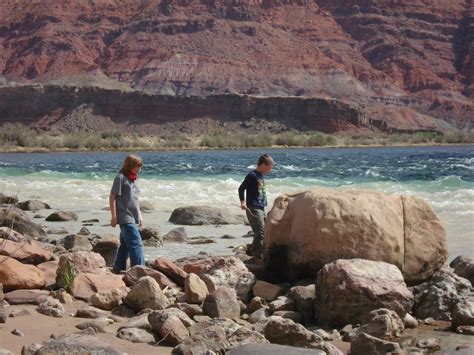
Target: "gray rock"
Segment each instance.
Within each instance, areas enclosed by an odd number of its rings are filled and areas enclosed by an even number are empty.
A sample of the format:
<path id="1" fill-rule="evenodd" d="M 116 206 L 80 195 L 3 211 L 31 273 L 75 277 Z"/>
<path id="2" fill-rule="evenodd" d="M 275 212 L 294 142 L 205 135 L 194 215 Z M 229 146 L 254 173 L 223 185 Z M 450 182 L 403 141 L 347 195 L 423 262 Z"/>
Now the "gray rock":
<path id="1" fill-rule="evenodd" d="M 204 314 L 202 307 L 196 304 L 180 303 L 176 303 L 172 305 L 171 304 L 170 308 L 172 307 L 177 308 L 184 312 L 191 318 L 195 316 L 199 316 Z"/>
<path id="2" fill-rule="evenodd" d="M 233 213 L 225 209 L 207 206 L 188 206 L 175 209 L 170 217 L 169 221 L 173 223 L 184 225 L 211 225 L 234 224 L 243 224 L 246 218 L 241 214 Z"/>
<path id="3" fill-rule="evenodd" d="M 20 209 L 30 211 L 37 211 L 43 209 L 51 209 L 51 208 L 48 204 L 38 200 L 34 199 L 30 200 L 24 201 L 23 202 L 19 202 L 17 205 Z"/>
<path id="4" fill-rule="evenodd" d="M 162 235 L 161 237 L 159 231 L 157 228 L 153 227 L 143 227 L 139 228 L 139 231 L 143 241 L 144 246 L 155 247 L 161 247 L 163 244 L 163 240 Z"/>
<path id="5" fill-rule="evenodd" d="M 26 214 L 21 210 L 17 208 L 0 207 L 0 227 L 4 226 L 8 227 L 21 234 L 40 240 L 46 237 L 46 234 L 40 225 L 32 222 Z"/>
<path id="6" fill-rule="evenodd" d="M 274 316 L 278 316 L 286 319 L 290 319 L 294 321 L 296 323 L 301 323 L 302 319 L 302 315 L 298 312 L 292 311 L 277 311 L 273 313 Z"/>
<path id="7" fill-rule="evenodd" d="M 417 328 L 418 324 L 418 322 L 411 314 L 407 313 L 405 316 L 404 321 L 405 328 L 413 329 Z"/>
<path id="8" fill-rule="evenodd" d="M 441 348 L 441 344 L 440 339 L 434 338 L 429 338 L 425 339 L 417 340 L 416 345 L 419 348 L 428 350 L 430 353 L 439 351 Z"/>
<path id="9" fill-rule="evenodd" d="M 450 267 L 454 268 L 454 273 L 470 281 L 472 286 L 474 286 L 474 258 L 472 257 L 462 256 L 458 256 L 450 263 Z"/>
<path id="10" fill-rule="evenodd" d="M 54 222 L 69 221 L 77 221 L 78 217 L 76 213 L 71 211 L 58 211 L 50 214 L 46 219 L 46 221 Z"/>
<path id="11" fill-rule="evenodd" d="M 109 313 L 105 311 L 91 306 L 86 306 L 82 308 L 81 308 L 76 311 L 75 317 L 82 318 L 95 319 L 101 317 L 106 317 Z"/>
<path id="12" fill-rule="evenodd" d="M 76 328 L 83 330 L 88 328 L 92 328 L 97 333 L 106 333 L 107 331 L 106 329 L 108 325 L 112 324 L 114 323 L 112 319 L 105 317 L 101 317 L 88 321 L 76 325 Z"/>
<path id="13" fill-rule="evenodd" d="M 103 341 L 94 336 L 74 333 L 75 334 L 66 334 L 59 336 L 55 339 L 39 344 L 32 344 L 32 346 L 26 346 L 22 348 L 22 355 L 45 354 L 52 355 L 75 354 L 79 353 L 84 354 L 118 355 L 122 355 L 124 354 L 114 349 L 110 344 Z"/>
<path id="14" fill-rule="evenodd" d="M 240 314 L 240 306 L 235 295 L 234 291 L 227 287 L 221 286 L 223 287 L 218 287 L 215 291 L 211 292 L 206 298 L 203 305 L 203 310 L 205 314 L 213 318 L 239 318 Z"/>
<path id="15" fill-rule="evenodd" d="M 119 247 L 120 243 L 119 239 L 114 237 L 109 237 L 98 240 L 94 245 L 92 251 L 101 255 L 104 259 L 106 263 L 106 266 L 113 266 L 114 264 L 116 254 Z"/>
<path id="16" fill-rule="evenodd" d="M 400 317 L 404 318 L 405 314 L 410 311 L 413 303 L 413 295 L 407 288 L 400 270 L 394 265 L 386 263 L 361 259 L 341 259 L 325 265 L 317 274 L 316 287 L 315 314 L 316 319 L 319 324 L 337 327 L 352 323 L 360 323 L 369 312 L 381 308 L 385 308 L 395 311 Z"/>
<path id="17" fill-rule="evenodd" d="M 184 227 L 180 227 L 170 230 L 168 233 L 163 236 L 163 240 L 165 241 L 178 242 L 187 242 L 189 239 L 187 235 L 186 230 Z"/>
<path id="18" fill-rule="evenodd" d="M 63 317 L 65 312 L 64 308 L 60 302 L 59 300 L 49 297 L 46 301 L 42 303 L 36 308 L 37 312 L 45 315 L 54 317 L 59 318 Z"/>
<path id="19" fill-rule="evenodd" d="M 294 300 L 295 310 L 301 314 L 303 318 L 302 320 L 303 324 L 307 324 L 313 319 L 314 311 L 314 305 L 316 296 L 315 291 L 315 284 L 305 286 L 298 286 L 292 287 L 288 293 L 288 297 Z"/>
<path id="20" fill-rule="evenodd" d="M 456 332 L 460 334 L 471 335 L 471 336 L 474 335 L 474 326 L 460 326 L 456 328 Z"/>
<path id="21" fill-rule="evenodd" d="M 142 310 L 146 308 L 157 309 L 157 310 L 164 309 L 169 306 L 170 302 L 163 293 L 159 285 L 153 278 L 149 276 L 145 276 L 134 286 L 128 294 L 123 300 L 124 304 L 128 307 L 138 311 Z"/>
<path id="22" fill-rule="evenodd" d="M 362 332 L 361 332 L 351 341 L 350 350 L 350 354 L 385 354 L 389 353 L 402 354 L 403 352 L 399 344 L 395 342 L 386 341 L 372 336 Z"/>
<path id="23" fill-rule="evenodd" d="M 151 331 L 146 329 L 138 328 L 120 328 L 117 333 L 117 337 L 135 343 L 153 343 L 157 340 L 155 334 Z"/>
<path id="24" fill-rule="evenodd" d="M 452 327 L 455 329 L 460 326 L 474 326 L 474 294 L 470 297 L 462 300 L 455 305 L 452 311 Z"/>
<path id="25" fill-rule="evenodd" d="M 270 309 L 272 312 L 281 311 L 294 311 L 295 309 L 295 303 L 294 299 L 284 296 L 279 296 L 276 300 L 272 301 L 269 305 Z"/>
<path id="26" fill-rule="evenodd" d="M 155 210 L 154 206 L 149 202 L 147 201 L 140 201 L 139 206 L 140 204 L 140 209 L 141 211 L 146 213 L 151 212 Z"/>
<path id="27" fill-rule="evenodd" d="M 370 312 L 367 321 L 359 328 L 359 332 L 363 332 L 367 334 L 371 335 L 375 337 L 387 340 L 392 340 L 395 338 L 400 337 L 404 330 L 404 324 L 398 315 L 398 314 L 393 311 L 386 309 L 382 308 Z"/>
<path id="28" fill-rule="evenodd" d="M 308 330 L 303 326 L 289 319 L 285 319 L 278 317 L 271 317 L 264 327 L 263 331 L 264 337 L 272 343 L 301 347 L 314 347 L 319 344 L 322 340 L 319 336 Z"/>
<path id="29" fill-rule="evenodd" d="M 22 333 L 22 331 L 17 329 L 13 329 L 11 332 L 11 334 L 22 337 L 25 335 L 23 331 Z"/>
<path id="30" fill-rule="evenodd" d="M 251 323 L 256 323 L 269 317 L 271 314 L 271 313 L 267 306 L 260 308 L 250 314 L 248 321 Z"/>
<path id="31" fill-rule="evenodd" d="M 91 244 L 87 236 L 83 235 L 67 235 L 64 239 L 64 248 L 72 252 L 85 251 L 87 252 L 92 250 L 93 249 Z"/>
<path id="32" fill-rule="evenodd" d="M 266 355 L 270 354 L 275 355 L 324 355 L 327 353 L 321 350 L 311 349 L 307 349 L 282 345 L 272 344 L 244 344 L 231 349 L 228 353 L 228 355 Z"/>
<path id="33" fill-rule="evenodd" d="M 0 355 L 13 355 L 15 354 L 5 349 L 0 348 Z"/>
<path id="34" fill-rule="evenodd" d="M 432 318 L 436 320 L 441 320 L 450 321 L 452 318 L 452 312 L 456 304 L 471 294 L 471 283 L 467 280 L 457 275 L 446 266 L 434 274 L 431 280 L 427 282 L 412 288 L 415 299 L 414 310 L 414 314 L 418 319 Z"/>

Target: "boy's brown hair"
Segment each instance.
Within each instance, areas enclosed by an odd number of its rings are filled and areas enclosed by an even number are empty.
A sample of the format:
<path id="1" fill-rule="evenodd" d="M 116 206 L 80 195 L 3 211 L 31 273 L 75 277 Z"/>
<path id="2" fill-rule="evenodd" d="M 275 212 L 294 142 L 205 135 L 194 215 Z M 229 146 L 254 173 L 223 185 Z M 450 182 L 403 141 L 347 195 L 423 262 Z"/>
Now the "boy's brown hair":
<path id="1" fill-rule="evenodd" d="M 272 165 L 274 164 L 274 160 L 273 159 L 270 155 L 266 154 L 262 155 L 261 155 L 258 160 L 257 166 L 264 165 L 262 164 L 268 165 Z"/>
<path id="2" fill-rule="evenodd" d="M 143 165 L 143 160 L 139 157 L 135 155 L 128 155 L 125 159 L 123 163 L 123 165 L 120 171 L 120 173 L 127 175 L 131 170 L 137 167 L 142 167 Z"/>

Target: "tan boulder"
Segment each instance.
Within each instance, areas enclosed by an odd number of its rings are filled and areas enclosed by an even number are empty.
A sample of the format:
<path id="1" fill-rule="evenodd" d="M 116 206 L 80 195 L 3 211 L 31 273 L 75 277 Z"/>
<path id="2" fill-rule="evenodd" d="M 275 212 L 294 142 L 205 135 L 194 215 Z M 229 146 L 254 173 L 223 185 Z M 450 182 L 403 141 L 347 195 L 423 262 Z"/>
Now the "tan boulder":
<path id="1" fill-rule="evenodd" d="M 197 275 L 193 273 L 189 273 L 185 281 L 184 285 L 186 301 L 192 304 L 202 304 L 209 292 L 207 286 L 204 281 L 201 280 Z"/>
<path id="2" fill-rule="evenodd" d="M 110 274 L 105 275 L 101 274 L 85 273 L 80 273 L 75 276 L 72 284 L 71 291 L 72 295 L 76 298 L 85 300 L 89 301 L 94 294 L 98 292 L 105 292 L 110 291 L 114 289 L 118 289 L 125 288 L 126 286 L 122 279 L 122 277 L 118 275 Z"/>
<path id="3" fill-rule="evenodd" d="M 38 269 L 40 269 L 44 273 L 46 284 L 46 286 L 50 286 L 55 284 L 56 283 L 56 279 L 58 264 L 58 260 L 53 260 L 36 265 Z"/>
<path id="4" fill-rule="evenodd" d="M 0 256 L 0 281 L 3 285 L 3 290 L 7 292 L 20 289 L 42 289 L 45 285 L 45 280 L 44 273 L 34 265 L 23 264 L 15 259 L 5 256 Z"/>
<path id="5" fill-rule="evenodd" d="M 440 268 L 448 256 L 445 232 L 441 223 L 429 205 L 421 199 L 413 196 L 387 195 L 374 191 L 350 189 L 316 189 L 288 195 L 283 195 L 276 198 L 273 206 L 267 217 L 265 229 L 264 252 L 265 267 L 267 278 L 272 281 L 295 280 L 306 277 L 313 277 L 325 264 L 340 259 L 359 258 L 390 263 L 396 265 L 402 272 L 407 283 L 416 283 L 424 281 Z"/>
<path id="6" fill-rule="evenodd" d="M 32 240 L 21 242 L 17 242 L 9 240 L 2 240 L 1 242 L 0 255 L 3 255 L 11 257 L 23 263 L 36 265 L 45 262 L 50 261 L 53 257 L 53 253 L 43 248 L 43 243 Z"/>

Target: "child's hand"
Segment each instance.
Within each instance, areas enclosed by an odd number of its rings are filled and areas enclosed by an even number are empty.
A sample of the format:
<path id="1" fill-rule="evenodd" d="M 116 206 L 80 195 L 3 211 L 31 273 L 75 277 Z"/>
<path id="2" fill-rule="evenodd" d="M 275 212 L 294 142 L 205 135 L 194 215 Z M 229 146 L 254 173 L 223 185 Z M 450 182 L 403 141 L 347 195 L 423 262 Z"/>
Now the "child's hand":
<path id="1" fill-rule="evenodd" d="M 143 219 L 140 215 L 139 220 L 139 227 L 142 227 L 144 223 Z"/>
<path id="2" fill-rule="evenodd" d="M 111 227 L 116 227 L 117 223 L 117 219 L 116 217 L 112 217 L 111 222 Z"/>
<path id="3" fill-rule="evenodd" d="M 242 210 L 247 210 L 247 206 L 245 202 L 243 201 L 241 201 L 241 206 L 240 206 Z"/>

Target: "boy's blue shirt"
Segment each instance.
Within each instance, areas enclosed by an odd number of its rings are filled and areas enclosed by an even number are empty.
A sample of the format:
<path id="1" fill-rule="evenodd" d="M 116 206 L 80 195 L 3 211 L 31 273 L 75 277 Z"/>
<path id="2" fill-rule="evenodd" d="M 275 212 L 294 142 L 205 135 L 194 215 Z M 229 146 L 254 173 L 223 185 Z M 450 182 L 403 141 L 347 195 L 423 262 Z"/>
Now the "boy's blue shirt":
<path id="1" fill-rule="evenodd" d="M 238 190 L 240 201 L 244 201 L 244 197 L 248 207 L 253 207 L 263 209 L 267 206 L 267 201 L 265 185 L 264 178 L 263 174 L 257 171 L 258 170 L 254 170 L 248 173 Z M 244 192 L 246 189 L 246 197 Z"/>

